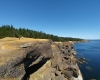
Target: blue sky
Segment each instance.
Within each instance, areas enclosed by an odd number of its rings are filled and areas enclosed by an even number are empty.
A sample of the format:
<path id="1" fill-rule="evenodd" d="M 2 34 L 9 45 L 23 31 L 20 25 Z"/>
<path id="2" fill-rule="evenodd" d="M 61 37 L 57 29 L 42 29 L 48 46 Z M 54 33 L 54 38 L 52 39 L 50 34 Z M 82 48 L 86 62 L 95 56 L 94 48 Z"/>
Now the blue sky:
<path id="1" fill-rule="evenodd" d="M 26 28 L 39 31 L 43 31 L 47 33 L 56 35 L 60 36 L 69 37 L 73 37 L 87 39 L 100 39 L 100 4 L 100 0 L 0 0 L 0 26 L 5 25 L 11 25 L 11 23 L 14 27 L 19 28 L 19 27 Z"/>

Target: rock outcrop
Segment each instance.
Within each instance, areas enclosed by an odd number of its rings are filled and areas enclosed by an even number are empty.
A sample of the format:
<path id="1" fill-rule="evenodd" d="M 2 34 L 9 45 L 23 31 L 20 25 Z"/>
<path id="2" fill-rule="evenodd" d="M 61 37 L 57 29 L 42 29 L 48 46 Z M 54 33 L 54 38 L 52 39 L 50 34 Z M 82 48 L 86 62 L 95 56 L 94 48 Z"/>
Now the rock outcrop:
<path id="1" fill-rule="evenodd" d="M 78 78 L 79 74 L 79 69 L 77 65 L 76 51 L 74 49 L 74 44 L 71 42 L 52 42 L 51 40 L 43 41 L 41 40 L 37 42 L 25 42 L 17 45 L 18 48 L 13 50 L 10 50 L 4 53 L 12 54 L 10 55 L 6 55 L 2 54 L 1 57 L 4 57 L 4 59 L 9 57 L 9 59 L 2 64 L 0 64 L 0 80 L 11 80 L 15 79 L 20 80 L 74 80 L 74 78 Z M 3 50 L 7 50 L 7 48 L 3 49 Z M 0 51 L 2 52 L 2 50 Z"/>

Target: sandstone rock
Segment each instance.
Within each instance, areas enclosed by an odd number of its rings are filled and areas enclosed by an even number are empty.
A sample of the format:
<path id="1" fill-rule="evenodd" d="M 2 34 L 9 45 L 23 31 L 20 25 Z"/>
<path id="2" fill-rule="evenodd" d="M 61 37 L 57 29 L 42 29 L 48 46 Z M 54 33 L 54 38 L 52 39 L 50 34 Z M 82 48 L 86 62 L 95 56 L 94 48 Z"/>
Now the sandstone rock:
<path id="1" fill-rule="evenodd" d="M 55 73 L 50 73 L 50 75 L 52 79 L 55 78 Z"/>
<path id="2" fill-rule="evenodd" d="M 56 72 L 56 68 L 52 68 L 50 69 L 52 73 L 55 73 Z"/>
<path id="3" fill-rule="evenodd" d="M 7 77 L 11 78 L 16 77 L 14 78 L 23 77 L 25 75 L 26 71 L 26 68 L 27 70 L 30 66 L 31 65 L 32 66 L 39 63 L 40 61 L 42 65 L 42 62 L 46 62 L 48 58 L 49 60 L 50 56 L 51 58 L 52 56 L 51 44 L 49 43 L 37 43 L 32 45 L 31 44 L 30 48 L 28 48 L 20 50 L 20 49 L 16 51 L 16 50 L 12 53 L 15 54 L 21 53 L 21 55 L 17 55 L 16 58 L 12 59 L 11 59 L 6 63 L 5 64 L 5 65 L 0 66 L 0 77 Z"/>
<path id="4" fill-rule="evenodd" d="M 66 63 L 62 62 L 58 64 L 58 68 L 60 71 L 64 71 L 63 70 L 68 68 L 69 67 Z"/>
<path id="5" fill-rule="evenodd" d="M 67 78 L 71 78 L 73 75 L 73 71 L 64 70 L 63 73 L 66 78 L 69 77 Z"/>
<path id="6" fill-rule="evenodd" d="M 56 71 L 55 75 L 57 76 L 61 76 L 61 72 L 60 71 Z"/>
<path id="7" fill-rule="evenodd" d="M 64 76 L 60 75 L 62 76 L 57 76 L 56 75 L 55 80 L 65 80 Z"/>
<path id="8" fill-rule="evenodd" d="M 23 48 L 31 47 L 33 43 L 26 43 L 24 44 L 23 44 L 18 47 Z"/>
<path id="9" fill-rule="evenodd" d="M 41 42 L 33 42 L 21 43 L 21 45 L 19 45 L 18 49 L 17 49 L 9 53 L 14 53 L 12 54 L 17 56 L 12 57 L 14 56 L 10 55 L 11 56 L 10 60 L 7 61 L 4 65 L 0 65 L 0 78 L 8 78 L 12 79 L 12 78 L 20 80 L 73 80 L 72 76 L 73 77 L 78 77 L 79 73 L 76 63 L 78 62 L 78 59 L 76 59 L 76 51 L 72 48 L 74 47 L 72 42 L 55 42 L 49 41 L 43 42 L 39 41 Z"/>

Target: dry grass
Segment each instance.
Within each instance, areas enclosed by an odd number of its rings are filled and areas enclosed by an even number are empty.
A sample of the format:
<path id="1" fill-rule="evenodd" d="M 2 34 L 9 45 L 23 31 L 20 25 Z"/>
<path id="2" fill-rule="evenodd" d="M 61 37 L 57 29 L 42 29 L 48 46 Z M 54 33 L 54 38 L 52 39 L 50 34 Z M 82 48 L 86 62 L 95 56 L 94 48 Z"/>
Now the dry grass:
<path id="1" fill-rule="evenodd" d="M 20 39 L 20 40 L 17 38 L 5 37 L 7 38 L 0 39 L 0 49 L 6 49 L 4 48 L 11 49 L 15 49 L 19 46 L 18 45 L 29 42 L 40 42 L 49 41 L 46 39 L 38 39 L 28 38 Z"/>
<path id="2" fill-rule="evenodd" d="M 65 42 L 61 43 L 63 42 L 55 42 L 53 43 L 60 44 L 69 45 L 74 44 L 72 41 L 69 41 Z"/>
<path id="3" fill-rule="evenodd" d="M 8 61 L 11 59 L 9 58 L 15 58 L 16 56 L 14 53 L 13 55 L 14 51 L 15 50 L 21 48 L 19 46 L 25 43 L 29 43 L 32 42 L 30 43 L 34 42 L 32 43 L 37 42 L 45 42 L 49 40 L 45 39 L 38 39 L 28 38 L 20 39 L 19 41 L 19 38 L 5 37 L 7 38 L 0 39 L 0 65 L 2 65 Z"/>

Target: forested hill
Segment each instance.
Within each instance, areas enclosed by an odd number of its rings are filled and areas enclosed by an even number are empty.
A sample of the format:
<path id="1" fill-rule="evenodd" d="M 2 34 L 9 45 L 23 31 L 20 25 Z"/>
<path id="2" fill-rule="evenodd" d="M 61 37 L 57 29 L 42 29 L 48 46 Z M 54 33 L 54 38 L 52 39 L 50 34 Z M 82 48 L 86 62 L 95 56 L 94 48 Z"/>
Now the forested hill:
<path id="1" fill-rule="evenodd" d="M 75 38 L 67 37 L 61 37 L 51 34 L 47 34 L 44 32 L 40 31 L 36 31 L 23 28 L 15 29 L 17 28 L 15 28 L 11 25 L 2 25 L 4 26 L 0 26 L 0 38 L 9 37 L 24 37 L 35 38 L 46 39 L 50 39 L 54 41 L 63 41 L 61 42 L 66 41 L 80 41 L 84 39 Z"/>

